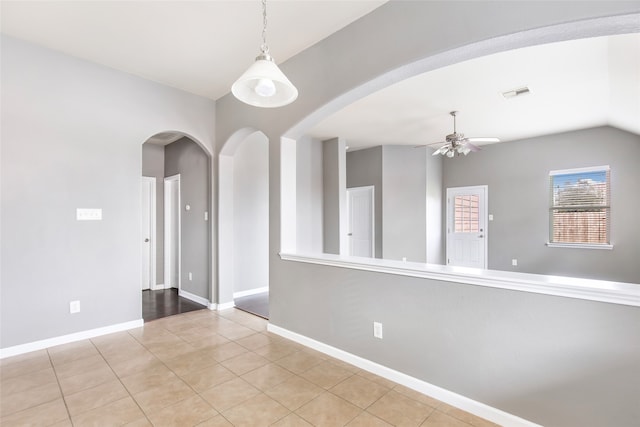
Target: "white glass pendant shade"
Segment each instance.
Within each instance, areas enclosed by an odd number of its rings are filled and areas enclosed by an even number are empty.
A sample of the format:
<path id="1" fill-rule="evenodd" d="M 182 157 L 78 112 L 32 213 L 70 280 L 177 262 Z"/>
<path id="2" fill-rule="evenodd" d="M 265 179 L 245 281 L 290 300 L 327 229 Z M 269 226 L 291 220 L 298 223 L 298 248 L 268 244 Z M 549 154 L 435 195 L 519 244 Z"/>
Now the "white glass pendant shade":
<path id="1" fill-rule="evenodd" d="M 269 55 L 260 55 L 244 74 L 232 85 L 232 92 L 235 97 L 241 101 L 253 106 L 267 108 L 284 106 L 294 101 L 298 97 L 298 92 L 296 88 L 281 71 Z"/>

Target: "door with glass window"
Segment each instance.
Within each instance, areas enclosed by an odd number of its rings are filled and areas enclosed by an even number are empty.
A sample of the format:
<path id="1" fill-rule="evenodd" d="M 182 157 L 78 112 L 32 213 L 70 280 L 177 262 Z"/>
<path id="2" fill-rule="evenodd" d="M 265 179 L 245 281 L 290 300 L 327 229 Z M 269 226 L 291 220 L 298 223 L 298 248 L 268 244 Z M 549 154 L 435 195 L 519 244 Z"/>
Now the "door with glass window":
<path id="1" fill-rule="evenodd" d="M 459 187 L 447 189 L 447 242 L 446 247 L 447 265 L 480 268 L 487 268 L 487 244 L 488 240 L 487 225 L 487 200 L 488 186 L 475 186 L 473 187 Z"/>

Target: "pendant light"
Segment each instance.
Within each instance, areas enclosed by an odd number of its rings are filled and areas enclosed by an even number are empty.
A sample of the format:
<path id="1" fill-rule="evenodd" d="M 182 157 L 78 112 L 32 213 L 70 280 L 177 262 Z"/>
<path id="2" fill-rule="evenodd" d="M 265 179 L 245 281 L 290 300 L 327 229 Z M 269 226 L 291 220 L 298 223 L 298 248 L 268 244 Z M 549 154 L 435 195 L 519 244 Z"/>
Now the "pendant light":
<path id="1" fill-rule="evenodd" d="M 280 107 L 291 103 L 297 98 L 298 92 L 296 88 L 281 71 L 275 63 L 273 59 L 269 54 L 269 49 L 266 43 L 267 13 L 266 8 L 266 0 L 262 0 L 263 18 L 262 44 L 260 50 L 260 54 L 256 57 L 255 61 L 247 70 L 233 85 L 231 90 L 234 96 L 241 101 L 252 106 L 267 108 Z"/>

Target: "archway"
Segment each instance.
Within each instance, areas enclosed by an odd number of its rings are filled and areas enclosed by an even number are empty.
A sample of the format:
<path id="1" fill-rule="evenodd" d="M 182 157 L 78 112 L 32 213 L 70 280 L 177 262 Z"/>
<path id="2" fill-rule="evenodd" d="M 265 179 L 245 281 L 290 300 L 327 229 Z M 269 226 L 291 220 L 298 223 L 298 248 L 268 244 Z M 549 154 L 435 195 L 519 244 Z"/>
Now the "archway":
<path id="1" fill-rule="evenodd" d="M 149 137 L 142 146 L 142 251 L 142 289 L 148 289 L 152 292 L 170 290 L 154 297 L 143 298 L 143 316 L 146 321 L 157 317 L 160 310 L 168 315 L 210 306 L 212 269 L 211 244 L 211 164 L 210 155 L 201 143 L 190 136 L 178 131 L 164 131 Z M 175 303 L 178 296 L 185 299 L 179 305 Z M 151 197 L 147 197 L 147 187 L 153 189 Z M 150 218 L 151 227 L 146 226 L 145 218 Z M 151 258 L 151 263 L 145 264 L 145 258 Z"/>
<path id="2" fill-rule="evenodd" d="M 218 308 L 226 308 L 234 306 L 234 298 L 267 292 L 269 281 L 268 273 L 269 205 L 268 184 L 269 180 L 268 159 L 268 139 L 264 133 L 248 128 L 237 131 L 224 145 L 219 156 L 219 180 L 218 195 L 219 199 L 218 226 Z"/>
<path id="3" fill-rule="evenodd" d="M 406 79 L 451 65 L 496 53 L 544 44 L 608 35 L 621 34 L 637 31 L 637 15 L 624 15 L 587 19 L 580 21 L 553 25 L 495 37 L 440 52 L 397 67 L 336 96 L 313 110 L 290 127 L 282 132 L 280 156 L 282 173 L 291 170 L 296 170 L 296 150 L 297 142 L 307 137 L 306 131 L 334 113 L 365 97 Z M 296 183 L 289 180 L 281 180 L 281 214 L 288 224 L 296 224 Z M 283 253 L 295 253 L 300 243 L 296 234 L 281 230 L 280 248 Z"/>

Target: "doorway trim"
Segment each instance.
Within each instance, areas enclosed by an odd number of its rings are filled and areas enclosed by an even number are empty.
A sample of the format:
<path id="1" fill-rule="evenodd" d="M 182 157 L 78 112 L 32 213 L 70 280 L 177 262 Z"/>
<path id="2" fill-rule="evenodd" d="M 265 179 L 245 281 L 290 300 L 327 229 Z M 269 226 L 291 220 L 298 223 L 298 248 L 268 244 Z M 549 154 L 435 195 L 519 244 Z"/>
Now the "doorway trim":
<path id="1" fill-rule="evenodd" d="M 148 184 L 150 188 L 149 201 L 149 222 L 150 234 L 148 238 L 150 243 L 149 266 L 150 273 L 149 276 L 149 285 L 148 289 L 153 290 L 157 290 L 157 276 L 156 272 L 157 264 L 156 260 L 157 252 L 157 229 L 156 225 L 157 217 L 156 178 L 154 177 L 142 176 L 141 183 L 141 187 L 142 187 Z M 143 231 L 141 239 L 145 238 L 144 234 L 146 230 L 141 230 Z M 143 196 L 141 192 L 141 201 Z M 146 209 L 143 205 L 142 209 Z"/>
<path id="2" fill-rule="evenodd" d="M 476 237 L 483 239 L 482 245 L 484 254 L 483 266 L 478 268 L 488 269 L 488 185 L 477 185 L 479 186 L 451 187 L 446 189 L 446 265 L 456 265 L 449 262 L 452 257 L 451 238 L 454 221 L 453 219 L 454 211 L 452 208 L 451 198 L 453 194 L 464 192 L 480 192 L 482 195 L 482 199 L 479 205 L 479 230 Z"/>
<path id="3" fill-rule="evenodd" d="M 371 258 L 375 258 L 375 186 L 363 186 L 359 187 L 346 188 L 347 196 L 347 202 L 348 236 L 348 255 L 353 256 L 353 239 L 352 232 L 353 234 L 352 220 L 352 210 L 351 195 L 356 192 L 364 193 L 365 192 L 369 195 L 370 205 L 370 220 L 371 228 L 370 232 L 371 240 Z"/>
<path id="4" fill-rule="evenodd" d="M 181 291 L 181 199 L 180 174 L 175 175 L 164 178 L 164 266 L 165 288 L 171 288 L 174 284 L 170 282 L 171 272 L 171 259 L 174 254 L 172 248 L 176 251 L 177 260 L 176 264 L 177 274 L 177 290 Z M 173 246 L 171 236 L 172 235 L 173 211 L 177 216 L 177 224 L 175 248 Z M 172 185 L 177 185 L 177 196 L 175 202 L 175 207 L 172 203 L 173 198 L 169 194 Z"/>

